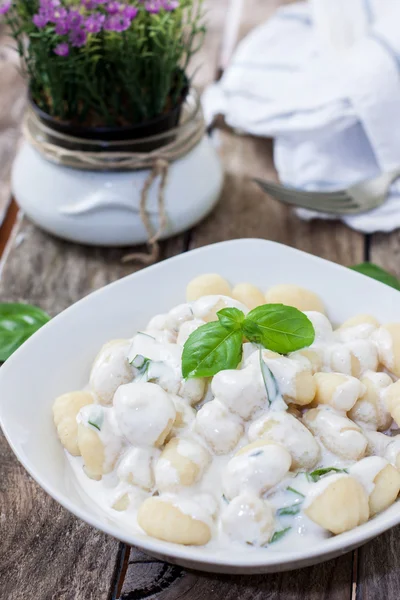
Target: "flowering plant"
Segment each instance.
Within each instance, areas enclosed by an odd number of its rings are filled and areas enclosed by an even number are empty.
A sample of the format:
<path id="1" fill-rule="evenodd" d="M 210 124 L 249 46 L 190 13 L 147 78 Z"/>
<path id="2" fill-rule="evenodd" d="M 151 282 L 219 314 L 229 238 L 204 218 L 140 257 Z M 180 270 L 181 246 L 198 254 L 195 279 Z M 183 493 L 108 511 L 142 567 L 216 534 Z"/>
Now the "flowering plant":
<path id="1" fill-rule="evenodd" d="M 183 98 L 188 82 L 185 72 L 191 57 L 200 47 L 204 32 L 202 21 L 202 0 L 0 0 L 0 14 L 4 14 L 23 61 L 24 68 L 29 80 L 31 98 L 38 107 L 55 118 L 92 127 L 133 125 L 154 118 L 174 108 Z"/>

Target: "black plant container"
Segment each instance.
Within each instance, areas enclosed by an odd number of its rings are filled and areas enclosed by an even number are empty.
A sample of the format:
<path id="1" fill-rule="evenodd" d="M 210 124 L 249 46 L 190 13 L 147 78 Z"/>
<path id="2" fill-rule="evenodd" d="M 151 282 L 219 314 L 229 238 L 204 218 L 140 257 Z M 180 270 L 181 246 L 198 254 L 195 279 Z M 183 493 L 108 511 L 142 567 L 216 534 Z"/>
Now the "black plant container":
<path id="1" fill-rule="evenodd" d="M 183 104 L 187 96 L 189 90 L 187 86 L 184 90 L 181 98 L 177 105 L 170 111 L 147 121 L 134 125 L 126 126 L 104 127 L 86 127 L 59 120 L 53 117 L 38 107 L 31 97 L 29 99 L 31 107 L 38 118 L 47 128 L 65 135 L 89 141 L 97 142 L 96 147 L 100 153 L 102 150 L 113 151 L 111 150 L 119 151 L 122 149 L 131 150 L 137 152 L 149 152 L 165 145 L 169 143 L 173 140 L 173 136 L 166 136 L 159 140 L 146 143 L 133 144 L 128 146 L 119 146 L 116 143 L 109 147 L 105 144 L 102 149 L 102 142 L 125 142 L 131 140 L 140 140 L 165 133 L 176 127 L 179 123 Z"/>

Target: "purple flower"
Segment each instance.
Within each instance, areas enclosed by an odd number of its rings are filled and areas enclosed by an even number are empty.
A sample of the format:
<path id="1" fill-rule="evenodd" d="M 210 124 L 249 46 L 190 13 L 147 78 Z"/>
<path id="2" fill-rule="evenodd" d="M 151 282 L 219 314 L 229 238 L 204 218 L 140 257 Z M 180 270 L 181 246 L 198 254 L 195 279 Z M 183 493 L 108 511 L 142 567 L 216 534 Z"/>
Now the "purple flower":
<path id="1" fill-rule="evenodd" d="M 82 4 L 84 5 L 86 9 L 91 10 L 95 8 L 96 7 L 96 3 L 95 0 L 82 0 Z"/>
<path id="2" fill-rule="evenodd" d="M 179 0 L 161 0 L 162 6 L 166 11 L 172 11 L 179 7 Z"/>
<path id="3" fill-rule="evenodd" d="M 11 7 L 12 2 L 10 1 L 12 0 L 4 0 L 2 1 L 0 0 L 0 15 L 5 14 L 8 12 Z"/>
<path id="4" fill-rule="evenodd" d="M 122 9 L 122 5 L 118 2 L 116 1 L 112 1 L 108 3 L 106 7 L 106 11 L 111 15 L 114 15 L 120 12 L 122 12 L 121 7 Z"/>
<path id="5" fill-rule="evenodd" d="M 162 8 L 160 0 L 146 0 L 145 4 L 145 8 L 148 12 L 153 13 L 158 13 L 161 9 Z"/>
<path id="6" fill-rule="evenodd" d="M 52 14 L 52 16 L 51 20 L 55 22 L 58 22 L 59 20 L 63 20 L 67 18 L 68 14 L 68 12 L 65 8 L 61 7 L 62 8 L 55 8 Z"/>
<path id="7" fill-rule="evenodd" d="M 65 57 L 68 56 L 69 52 L 69 45 L 66 43 L 59 43 L 54 49 L 54 53 L 59 56 Z"/>
<path id="8" fill-rule="evenodd" d="M 39 29 L 43 29 L 47 24 L 49 21 L 48 16 L 45 14 L 38 13 L 33 16 L 32 21 L 35 26 Z"/>
<path id="9" fill-rule="evenodd" d="M 82 29 L 75 29 L 70 32 L 69 37 L 72 46 L 75 47 L 81 47 L 85 45 L 87 40 L 87 33 Z"/>
<path id="10" fill-rule="evenodd" d="M 83 18 L 82 14 L 78 11 L 72 8 L 69 12 L 68 21 L 70 29 L 75 29 L 79 28 L 82 24 L 83 22 Z"/>
<path id="11" fill-rule="evenodd" d="M 55 31 L 57 35 L 65 35 L 69 32 L 70 26 L 69 28 L 69 23 L 67 19 L 63 20 L 60 20 L 56 21 L 55 26 Z"/>
<path id="12" fill-rule="evenodd" d="M 130 27 L 131 23 L 131 19 L 122 14 L 112 15 L 105 20 L 104 29 L 110 31 L 121 32 L 126 30 Z"/>
<path id="13" fill-rule="evenodd" d="M 128 18 L 132 21 L 137 15 L 138 11 L 138 8 L 131 5 L 126 5 L 124 8 L 124 16 Z"/>
<path id="14" fill-rule="evenodd" d="M 87 33 L 95 34 L 100 32 L 105 21 L 105 16 L 100 13 L 94 13 L 86 18 L 84 26 Z"/>

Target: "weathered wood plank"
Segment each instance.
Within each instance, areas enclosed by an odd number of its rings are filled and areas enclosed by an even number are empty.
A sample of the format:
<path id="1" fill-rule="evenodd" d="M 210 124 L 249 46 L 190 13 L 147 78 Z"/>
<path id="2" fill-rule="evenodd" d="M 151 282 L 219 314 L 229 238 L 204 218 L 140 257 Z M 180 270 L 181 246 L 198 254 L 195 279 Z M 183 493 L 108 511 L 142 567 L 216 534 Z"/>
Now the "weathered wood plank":
<path id="1" fill-rule="evenodd" d="M 397 600 L 399 596 L 399 582 L 400 562 L 399 543 L 400 527 L 396 527 L 359 549 L 358 554 L 358 582 L 356 600 L 374 600 L 378 598 L 385 598 L 385 600 Z M 369 252 L 369 260 L 388 270 L 400 278 L 400 231 L 389 234 L 375 234 L 370 237 Z"/>
<path id="2" fill-rule="evenodd" d="M 350 597 L 352 570 L 351 560 L 347 556 L 313 567 L 280 575 L 255 575 L 251 576 L 215 575 L 190 571 L 152 559 L 136 550 L 132 550 L 132 554 L 120 600 L 177 600 L 181 598 L 193 600 L 217 600 L 221 598 L 230 600 L 297 600 L 306 593 L 307 600 L 343 600 Z"/>

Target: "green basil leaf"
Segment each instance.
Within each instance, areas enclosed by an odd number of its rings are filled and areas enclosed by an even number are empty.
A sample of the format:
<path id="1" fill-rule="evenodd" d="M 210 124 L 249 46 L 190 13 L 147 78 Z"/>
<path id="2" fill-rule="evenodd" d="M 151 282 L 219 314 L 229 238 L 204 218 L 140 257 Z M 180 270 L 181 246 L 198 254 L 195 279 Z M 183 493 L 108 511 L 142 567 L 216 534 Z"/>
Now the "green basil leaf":
<path id="1" fill-rule="evenodd" d="M 394 276 L 375 264 L 366 262 L 350 267 L 351 269 L 364 275 L 374 279 L 382 283 L 392 287 L 400 291 L 400 281 Z"/>
<path id="2" fill-rule="evenodd" d="M 291 527 L 286 527 L 286 528 L 275 532 L 272 537 L 269 543 L 271 544 L 276 542 L 283 538 L 286 533 L 293 528 Z"/>
<path id="3" fill-rule="evenodd" d="M 190 335 L 183 348 L 182 361 L 182 373 L 184 378 L 210 377 L 222 370 L 227 369 L 235 369 L 241 361 L 242 353 L 242 330 L 229 330 L 223 327 L 219 322 L 215 321 L 201 326 Z"/>
<path id="4" fill-rule="evenodd" d="M 232 307 L 223 309 L 217 312 L 217 316 L 221 325 L 225 328 L 229 330 L 240 330 L 244 321 L 245 317 L 244 313 L 240 310 L 236 308 Z"/>
<path id="5" fill-rule="evenodd" d="M 312 472 L 307 474 L 308 478 L 312 480 L 314 482 L 318 482 L 320 478 L 327 474 L 331 472 L 340 473 L 348 473 L 347 469 L 342 469 L 334 467 L 325 467 L 327 468 L 322 468 L 315 470 Z"/>
<path id="6" fill-rule="evenodd" d="M 0 303 L 0 361 L 3 362 L 9 358 L 13 352 L 19 348 L 27 339 L 41 327 L 51 319 L 48 314 L 36 307 L 28 304 L 16 303 Z"/>
<path id="7" fill-rule="evenodd" d="M 297 503 L 290 506 L 284 507 L 277 510 L 277 515 L 280 516 L 294 516 L 300 513 L 301 509 L 301 502 Z"/>
<path id="8" fill-rule="evenodd" d="M 251 342 L 260 344 L 265 347 L 280 354 L 286 354 L 311 345 L 315 337 L 315 332 L 312 324 L 305 314 L 295 308 L 281 304 L 271 304 L 258 307 L 249 312 L 245 318 L 243 325 L 243 330 L 244 334 Z"/>

